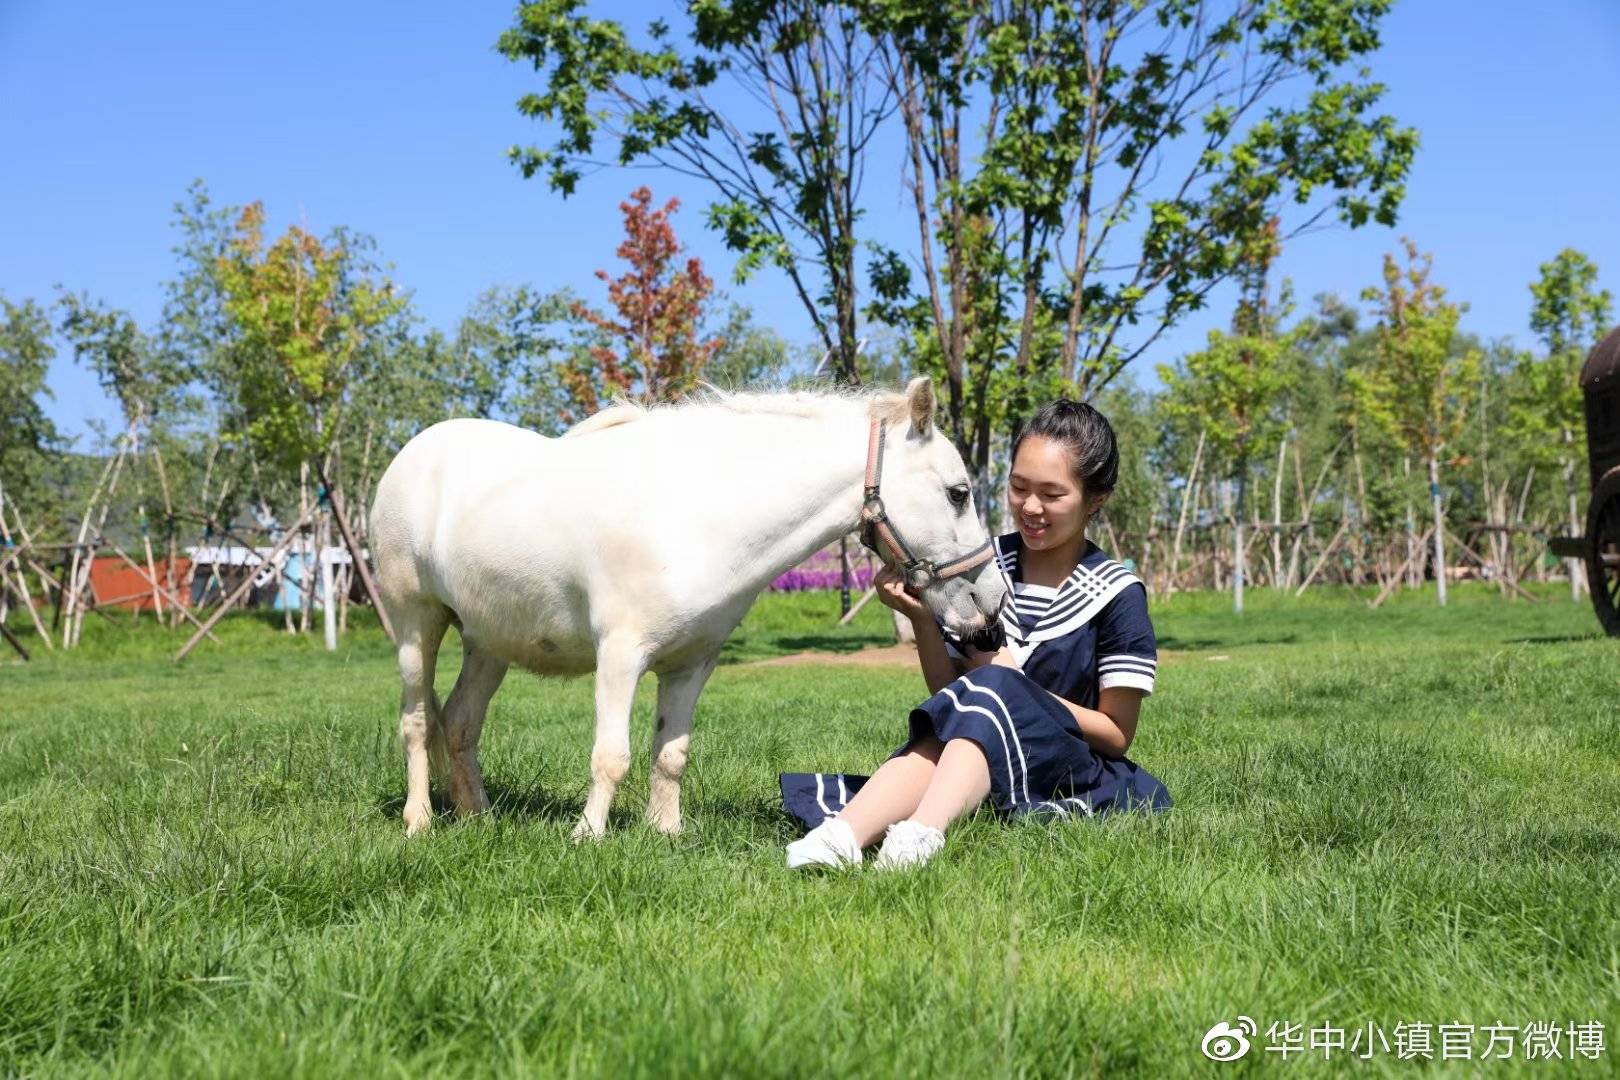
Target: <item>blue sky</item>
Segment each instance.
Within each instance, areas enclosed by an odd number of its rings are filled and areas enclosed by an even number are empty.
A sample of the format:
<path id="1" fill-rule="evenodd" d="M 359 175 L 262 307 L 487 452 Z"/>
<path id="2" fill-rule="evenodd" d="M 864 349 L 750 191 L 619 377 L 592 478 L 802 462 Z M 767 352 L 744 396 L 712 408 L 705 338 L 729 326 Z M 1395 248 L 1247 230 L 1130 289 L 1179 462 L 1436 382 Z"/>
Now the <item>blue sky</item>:
<path id="1" fill-rule="evenodd" d="M 162 304 L 161 281 L 173 275 L 171 209 L 193 178 L 204 178 L 220 204 L 263 200 L 276 230 L 295 221 L 321 232 L 340 222 L 374 235 L 427 322 L 448 328 L 492 284 L 569 286 L 595 297 L 594 268 L 610 264 L 620 225 L 616 203 L 639 182 L 686 202 L 676 226 L 717 279 L 727 279 L 733 260 L 699 224 L 702 189 L 658 171 L 596 176 L 566 202 L 506 164 L 505 147 L 541 135 L 512 105 L 536 77 L 493 53 L 493 41 L 510 20 L 511 4 L 344 3 L 96 5 L 0 0 L 0 289 L 9 299 L 51 300 L 57 284 L 88 291 L 152 324 Z M 1470 307 L 1464 326 L 1487 337 L 1510 335 L 1528 344 L 1528 285 L 1538 265 L 1566 246 L 1580 247 L 1600 265 L 1604 284 L 1620 294 L 1620 5 L 1609 0 L 1567 0 L 1531 5 L 1459 0 L 1405 0 L 1388 20 L 1373 72 L 1390 86 L 1386 109 L 1421 131 L 1423 142 L 1398 227 L 1320 232 L 1290 244 L 1278 265 L 1302 298 L 1327 290 L 1350 297 L 1377 278 L 1380 255 L 1408 233 L 1436 256 L 1435 276 Z M 69 434 L 114 413 L 92 378 L 61 355 L 51 371 L 49 411 Z M 781 277 L 769 273 L 732 293 L 792 341 L 809 342 L 810 323 Z M 1219 303 L 1171 334 L 1147 360 L 1170 360 L 1226 320 Z M 880 207 L 890 196 L 875 173 L 868 193 Z M 635 18 L 662 5 L 608 5 Z"/>

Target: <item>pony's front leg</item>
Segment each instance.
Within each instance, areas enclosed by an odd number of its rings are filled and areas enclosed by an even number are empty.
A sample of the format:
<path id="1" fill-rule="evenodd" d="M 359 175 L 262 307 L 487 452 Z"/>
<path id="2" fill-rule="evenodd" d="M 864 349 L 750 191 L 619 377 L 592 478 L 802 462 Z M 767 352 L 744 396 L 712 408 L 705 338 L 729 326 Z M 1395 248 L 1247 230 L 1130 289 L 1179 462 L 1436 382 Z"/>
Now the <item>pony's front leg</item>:
<path id="1" fill-rule="evenodd" d="M 647 821 L 661 832 L 672 835 L 680 832 L 682 825 L 680 806 L 680 783 L 687 764 L 690 734 L 696 702 L 719 657 L 715 654 L 686 670 L 661 674 L 659 678 L 657 712 L 652 743 L 653 765 L 647 814 Z"/>
<path id="2" fill-rule="evenodd" d="M 647 658 L 639 643 L 631 644 L 607 640 L 598 647 L 595 687 L 596 729 L 591 761 L 592 781 L 582 817 L 572 834 L 575 841 L 600 838 L 606 830 L 608 812 L 618 786 L 628 771 L 630 760 L 629 736 L 630 714 L 637 682 L 646 669 Z"/>

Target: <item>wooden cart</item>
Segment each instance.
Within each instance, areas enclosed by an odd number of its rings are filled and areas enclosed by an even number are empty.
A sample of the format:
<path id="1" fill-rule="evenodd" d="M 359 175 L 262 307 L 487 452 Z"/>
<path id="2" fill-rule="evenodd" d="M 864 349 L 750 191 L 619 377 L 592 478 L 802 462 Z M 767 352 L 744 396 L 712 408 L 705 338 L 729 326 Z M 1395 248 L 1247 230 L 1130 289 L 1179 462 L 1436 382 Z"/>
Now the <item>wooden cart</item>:
<path id="1" fill-rule="evenodd" d="M 1620 328 L 1615 329 L 1594 348 L 1582 368 L 1580 379 L 1584 400 L 1590 470 L 1593 493 L 1588 510 L 1584 537 L 1556 537 L 1548 545 L 1556 555 L 1583 560 L 1586 566 L 1592 601 L 1597 617 L 1608 634 L 1620 637 Z"/>

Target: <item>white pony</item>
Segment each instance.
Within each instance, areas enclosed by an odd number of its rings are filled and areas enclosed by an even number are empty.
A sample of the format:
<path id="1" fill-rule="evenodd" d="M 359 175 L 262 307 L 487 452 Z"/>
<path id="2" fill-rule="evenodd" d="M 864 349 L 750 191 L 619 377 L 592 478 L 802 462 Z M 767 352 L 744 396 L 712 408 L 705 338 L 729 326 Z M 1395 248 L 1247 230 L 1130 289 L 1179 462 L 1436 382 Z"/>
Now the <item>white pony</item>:
<path id="1" fill-rule="evenodd" d="M 934 395 L 930 380 L 915 379 L 904 394 L 724 394 L 651 410 L 624 404 L 598 413 L 557 440 L 488 419 L 452 419 L 421 432 L 399 452 L 380 481 L 370 515 L 370 545 L 378 564 L 381 597 L 397 634 L 408 794 L 403 816 L 408 835 L 430 825 L 429 749 L 447 751 L 450 800 L 460 814 L 488 810 L 477 749 L 487 705 L 511 664 L 545 675 L 596 672 L 592 785 L 574 838 L 602 836 L 612 798 L 630 763 L 629 722 L 636 682 L 649 669 L 659 676 L 648 821 L 666 833 L 680 830 L 679 783 L 686 764 L 694 704 L 726 640 L 769 581 L 862 522 L 869 432 L 886 434 L 880 458 L 882 503 L 916 558 L 944 564 L 986 544 L 961 456 L 933 423 Z M 966 634 L 984 627 L 1004 602 L 1005 583 L 991 560 L 946 580 L 925 575 L 924 599 L 945 624 Z M 433 690 L 436 654 L 450 624 L 460 629 L 464 655 L 462 671 L 442 710 Z"/>

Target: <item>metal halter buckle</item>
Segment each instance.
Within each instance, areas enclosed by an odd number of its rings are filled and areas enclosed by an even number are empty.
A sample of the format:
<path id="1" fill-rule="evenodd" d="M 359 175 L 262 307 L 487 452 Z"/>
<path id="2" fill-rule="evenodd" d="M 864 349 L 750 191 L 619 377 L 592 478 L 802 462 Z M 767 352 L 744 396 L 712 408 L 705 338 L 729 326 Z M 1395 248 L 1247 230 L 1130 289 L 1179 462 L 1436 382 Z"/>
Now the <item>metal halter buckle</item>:
<path id="1" fill-rule="evenodd" d="M 884 553 L 880 543 L 885 546 L 905 577 L 908 587 L 920 591 L 935 583 L 968 573 L 989 560 L 993 554 L 989 540 L 970 552 L 937 567 L 932 561 L 915 557 L 887 513 L 880 492 L 883 454 L 886 434 L 881 420 L 874 417 L 871 423 L 860 532 L 861 543 L 883 559 Z"/>

